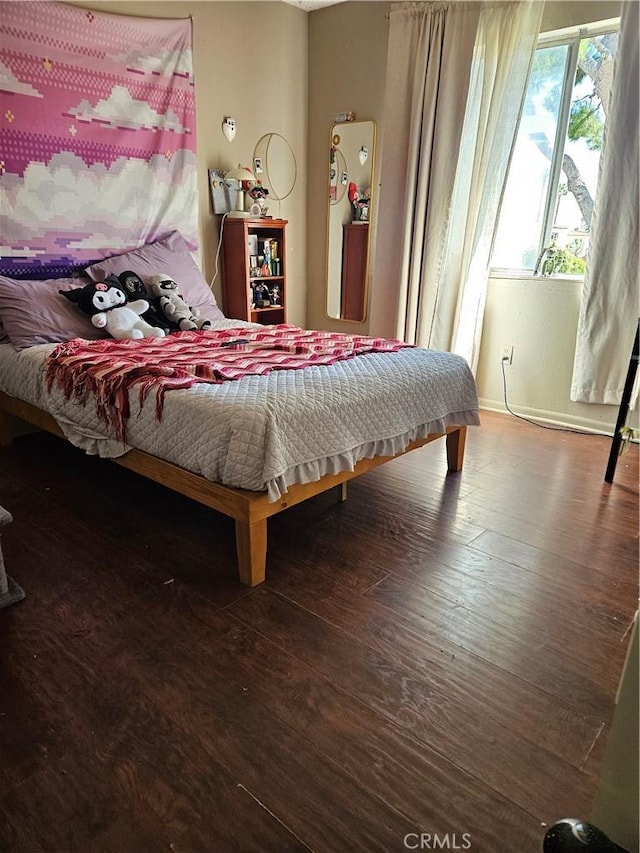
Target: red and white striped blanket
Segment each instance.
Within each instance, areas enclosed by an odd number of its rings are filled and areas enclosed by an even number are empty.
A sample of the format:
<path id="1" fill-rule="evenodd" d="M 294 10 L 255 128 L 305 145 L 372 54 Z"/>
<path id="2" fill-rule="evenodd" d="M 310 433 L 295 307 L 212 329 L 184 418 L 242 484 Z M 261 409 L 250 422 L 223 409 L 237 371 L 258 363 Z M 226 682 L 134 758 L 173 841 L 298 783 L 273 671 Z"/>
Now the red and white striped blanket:
<path id="1" fill-rule="evenodd" d="M 288 323 L 259 329 L 242 327 L 215 331 L 188 331 L 174 333 L 167 337 L 124 340 L 109 339 L 93 341 L 77 339 L 58 345 L 48 357 L 46 364 L 46 386 L 49 393 L 55 384 L 62 389 L 65 397 L 83 404 L 90 393 L 94 394 L 97 415 L 113 429 L 118 439 L 125 441 L 127 420 L 130 416 L 129 391 L 133 385 L 139 385 L 139 404 L 141 408 L 151 388 L 157 388 L 156 417 L 161 420 L 166 390 L 190 388 L 194 383 L 219 383 L 252 375 L 262 375 L 274 370 L 305 368 L 314 365 L 327 365 L 362 354 L 374 352 L 393 352 L 408 345 L 398 340 L 302 329 Z"/>

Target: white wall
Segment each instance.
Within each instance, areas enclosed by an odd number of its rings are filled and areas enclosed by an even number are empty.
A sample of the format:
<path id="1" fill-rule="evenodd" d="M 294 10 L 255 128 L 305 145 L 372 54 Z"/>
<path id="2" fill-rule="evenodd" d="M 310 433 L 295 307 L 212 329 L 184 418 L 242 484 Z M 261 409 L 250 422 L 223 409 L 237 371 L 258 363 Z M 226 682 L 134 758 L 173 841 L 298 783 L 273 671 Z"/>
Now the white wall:
<path id="1" fill-rule="evenodd" d="M 503 345 L 514 345 L 512 365 L 505 365 L 508 404 L 517 413 L 584 428 L 609 432 L 613 430 L 618 411 L 617 407 L 570 402 L 570 391 L 581 290 L 581 281 L 540 277 L 518 279 L 492 278 L 489 283 L 477 378 L 481 407 L 504 411 L 501 352 Z M 633 340 L 619 343 L 630 354 Z M 637 424 L 637 412 L 629 419 Z"/>
<path id="2" fill-rule="evenodd" d="M 620 0 L 546 0 L 541 26 L 541 32 L 550 32 L 568 27 L 610 19 L 620 16 Z"/>

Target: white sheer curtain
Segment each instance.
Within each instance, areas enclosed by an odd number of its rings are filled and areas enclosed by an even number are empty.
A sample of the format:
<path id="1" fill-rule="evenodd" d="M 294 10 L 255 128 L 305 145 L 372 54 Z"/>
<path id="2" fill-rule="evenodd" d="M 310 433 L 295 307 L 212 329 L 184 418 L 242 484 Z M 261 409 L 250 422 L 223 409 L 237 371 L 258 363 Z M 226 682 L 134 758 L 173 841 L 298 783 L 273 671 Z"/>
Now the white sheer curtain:
<path id="1" fill-rule="evenodd" d="M 618 405 L 621 400 L 639 314 L 639 74 L 639 6 L 637 2 L 624 2 L 622 6 L 621 27 L 616 65 L 592 224 L 591 247 L 582 292 L 571 393 L 572 401 Z"/>
<path id="2" fill-rule="evenodd" d="M 375 261 L 376 283 L 372 296 L 371 327 L 376 334 L 391 334 L 421 346 L 458 352 L 476 369 L 491 248 L 500 198 L 540 25 L 543 3 L 533 2 L 490 2 L 404 3 L 391 8 L 378 237 Z"/>

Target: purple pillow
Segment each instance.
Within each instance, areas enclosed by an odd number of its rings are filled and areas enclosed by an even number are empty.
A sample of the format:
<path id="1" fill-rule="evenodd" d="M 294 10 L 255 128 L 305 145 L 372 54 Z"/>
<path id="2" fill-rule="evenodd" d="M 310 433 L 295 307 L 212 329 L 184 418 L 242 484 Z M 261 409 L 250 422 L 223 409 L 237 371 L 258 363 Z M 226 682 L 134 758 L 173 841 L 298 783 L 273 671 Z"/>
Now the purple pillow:
<path id="1" fill-rule="evenodd" d="M 100 281 L 110 274 L 118 275 L 129 270 L 134 272 L 147 284 L 150 277 L 160 274 L 166 274 L 177 283 L 179 293 L 192 309 L 199 309 L 202 316 L 211 320 L 223 319 L 224 315 L 217 305 L 214 295 L 192 257 L 185 241 L 179 232 L 174 231 L 167 237 L 123 254 L 101 260 L 86 268 L 88 275 L 95 281 Z"/>
<path id="2" fill-rule="evenodd" d="M 0 323 L 13 346 L 19 350 L 38 344 L 63 342 L 75 338 L 96 339 L 108 337 L 105 331 L 94 327 L 87 316 L 81 313 L 79 309 L 59 294 L 59 290 L 69 290 L 84 286 L 89 280 L 83 277 L 42 280 L 16 280 L 0 275 Z"/>

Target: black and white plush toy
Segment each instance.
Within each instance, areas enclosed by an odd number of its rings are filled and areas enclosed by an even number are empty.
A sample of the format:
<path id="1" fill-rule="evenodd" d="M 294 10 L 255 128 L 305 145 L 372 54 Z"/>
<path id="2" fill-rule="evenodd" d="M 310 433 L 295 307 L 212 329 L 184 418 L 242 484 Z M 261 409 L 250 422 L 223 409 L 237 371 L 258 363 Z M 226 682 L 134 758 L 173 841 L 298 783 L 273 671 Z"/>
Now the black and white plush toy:
<path id="1" fill-rule="evenodd" d="M 141 316 L 149 307 L 149 301 L 141 299 L 131 302 L 127 301 L 126 293 L 115 276 L 108 276 L 104 282 L 93 282 L 83 287 L 68 291 L 58 291 L 66 298 L 75 304 L 90 317 L 91 323 L 98 328 L 104 328 L 114 339 L 140 339 L 146 337 L 163 337 L 165 333 L 162 329 L 149 325 Z"/>
<path id="2" fill-rule="evenodd" d="M 150 303 L 149 308 L 142 316 L 144 320 L 152 326 L 163 329 L 166 335 L 170 330 L 170 325 L 157 305 L 150 299 L 142 279 L 134 272 L 129 270 L 123 272 L 118 275 L 119 282 L 125 291 L 128 301 L 130 302 L 140 299 L 146 300 Z"/>
<path id="3" fill-rule="evenodd" d="M 208 330 L 212 328 L 212 324 L 209 319 L 201 317 L 198 309 L 192 309 L 183 299 L 177 291 L 178 284 L 165 273 L 151 277 L 148 281 L 153 295 L 158 298 L 160 308 L 167 319 L 181 331 L 194 330 Z"/>

